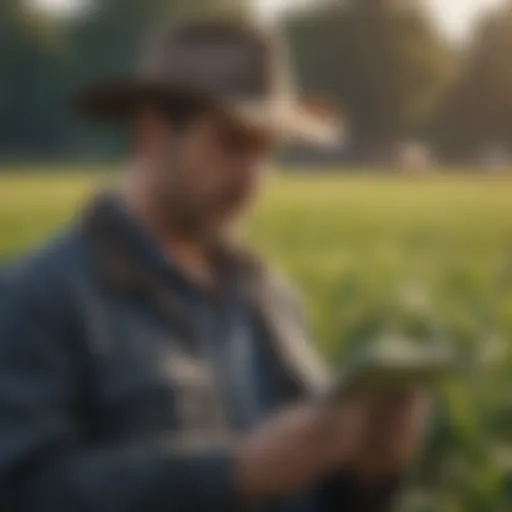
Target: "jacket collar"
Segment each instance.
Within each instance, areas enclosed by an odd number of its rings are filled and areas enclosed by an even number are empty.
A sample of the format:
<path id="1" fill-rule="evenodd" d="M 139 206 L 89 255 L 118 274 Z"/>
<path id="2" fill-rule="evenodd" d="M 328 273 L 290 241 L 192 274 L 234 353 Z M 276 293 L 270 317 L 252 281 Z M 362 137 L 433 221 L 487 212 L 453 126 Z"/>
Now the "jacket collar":
<path id="1" fill-rule="evenodd" d="M 122 224 L 132 223 L 136 225 L 136 220 L 129 218 L 130 214 L 124 211 L 119 199 L 114 193 L 107 192 L 97 196 L 87 208 L 82 216 L 82 225 L 87 235 L 92 242 L 95 259 L 102 277 L 109 286 L 119 291 L 132 292 L 141 291 L 149 286 L 162 285 L 161 274 L 158 267 L 162 267 L 164 263 L 164 255 L 154 255 L 158 250 L 143 251 L 133 238 L 128 232 L 131 227 Z M 224 246 L 217 251 L 220 258 L 236 269 L 241 281 L 246 285 L 247 291 L 252 294 L 261 294 L 268 272 L 265 266 L 255 254 L 245 248 L 232 245 L 231 247 Z M 153 259 L 147 257 L 147 252 L 152 252 Z M 178 274 L 178 269 L 172 269 L 174 274 Z M 136 229 L 143 229 L 139 226 L 135 226 Z M 138 240 L 140 244 L 147 242 Z M 171 261 L 168 267 L 172 267 Z M 148 245 L 153 241 L 149 240 Z"/>

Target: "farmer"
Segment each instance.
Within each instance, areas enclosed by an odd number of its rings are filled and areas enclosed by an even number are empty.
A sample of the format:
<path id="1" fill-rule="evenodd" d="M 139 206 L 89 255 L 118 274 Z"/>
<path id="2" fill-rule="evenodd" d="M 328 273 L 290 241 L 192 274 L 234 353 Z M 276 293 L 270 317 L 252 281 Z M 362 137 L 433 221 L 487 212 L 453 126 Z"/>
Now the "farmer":
<path id="1" fill-rule="evenodd" d="M 129 163 L 121 184 L 98 195 L 75 224 L 45 248 L 9 269 L 2 281 L 0 299 L 0 510 L 23 512 L 291 511 L 386 511 L 418 444 L 425 421 L 425 398 L 413 390 L 379 403 L 341 399 L 335 403 L 314 399 L 325 387 L 327 374 L 308 343 L 300 315 L 289 292 L 258 259 L 237 243 L 237 224 L 257 190 L 263 164 L 278 144 L 292 136 L 319 143 L 333 136 L 335 127 L 327 116 L 300 103 L 294 95 L 276 39 L 261 29 L 224 20 L 193 21 L 159 29 L 134 77 L 101 82 L 80 94 L 79 107 L 89 118 L 125 124 L 131 133 Z"/>

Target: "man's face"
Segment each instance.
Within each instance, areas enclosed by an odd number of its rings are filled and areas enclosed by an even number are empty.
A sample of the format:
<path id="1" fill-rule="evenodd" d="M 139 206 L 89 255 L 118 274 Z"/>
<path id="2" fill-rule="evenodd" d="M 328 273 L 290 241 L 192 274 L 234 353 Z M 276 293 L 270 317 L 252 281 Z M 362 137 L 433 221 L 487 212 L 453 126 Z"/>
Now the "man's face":
<path id="1" fill-rule="evenodd" d="M 182 229 L 204 234 L 219 231 L 235 221 L 256 194 L 264 166 L 273 149 L 274 141 L 272 134 L 261 130 L 244 126 L 216 111 L 206 111 L 193 118 L 183 129 L 177 130 L 160 118 L 159 128 L 153 130 L 152 156 L 155 170 L 154 188 L 160 207 L 172 222 Z"/>

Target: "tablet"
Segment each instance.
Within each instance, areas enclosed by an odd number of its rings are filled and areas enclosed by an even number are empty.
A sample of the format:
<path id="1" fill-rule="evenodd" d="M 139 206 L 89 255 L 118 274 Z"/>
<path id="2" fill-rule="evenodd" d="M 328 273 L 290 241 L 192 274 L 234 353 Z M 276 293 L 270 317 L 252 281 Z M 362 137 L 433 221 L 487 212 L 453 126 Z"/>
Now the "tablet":
<path id="1" fill-rule="evenodd" d="M 413 387 L 431 388 L 436 386 L 447 378 L 455 373 L 455 359 L 451 351 L 444 346 L 435 346 L 431 344 L 422 344 L 410 340 L 397 338 L 383 340 L 363 351 L 362 355 L 353 360 L 336 380 L 331 393 L 337 396 L 344 396 L 348 394 L 371 395 L 394 392 Z"/>

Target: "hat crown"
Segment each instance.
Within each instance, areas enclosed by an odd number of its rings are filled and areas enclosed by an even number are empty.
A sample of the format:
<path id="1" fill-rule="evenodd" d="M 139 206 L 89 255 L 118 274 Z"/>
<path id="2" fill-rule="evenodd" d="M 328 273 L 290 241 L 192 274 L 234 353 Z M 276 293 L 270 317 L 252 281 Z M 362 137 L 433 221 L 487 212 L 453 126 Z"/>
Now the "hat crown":
<path id="1" fill-rule="evenodd" d="M 279 58 L 282 51 L 282 45 L 275 34 L 252 25 L 226 21 L 212 20 L 203 20 L 184 23 L 176 27 L 166 22 L 151 38 L 141 61 L 139 71 L 145 79 L 176 84 L 193 89 L 206 90 L 213 94 L 231 99 L 250 100 L 264 100 L 283 91 L 283 77 L 286 76 L 284 59 Z M 289 76 L 287 81 L 291 83 Z"/>

